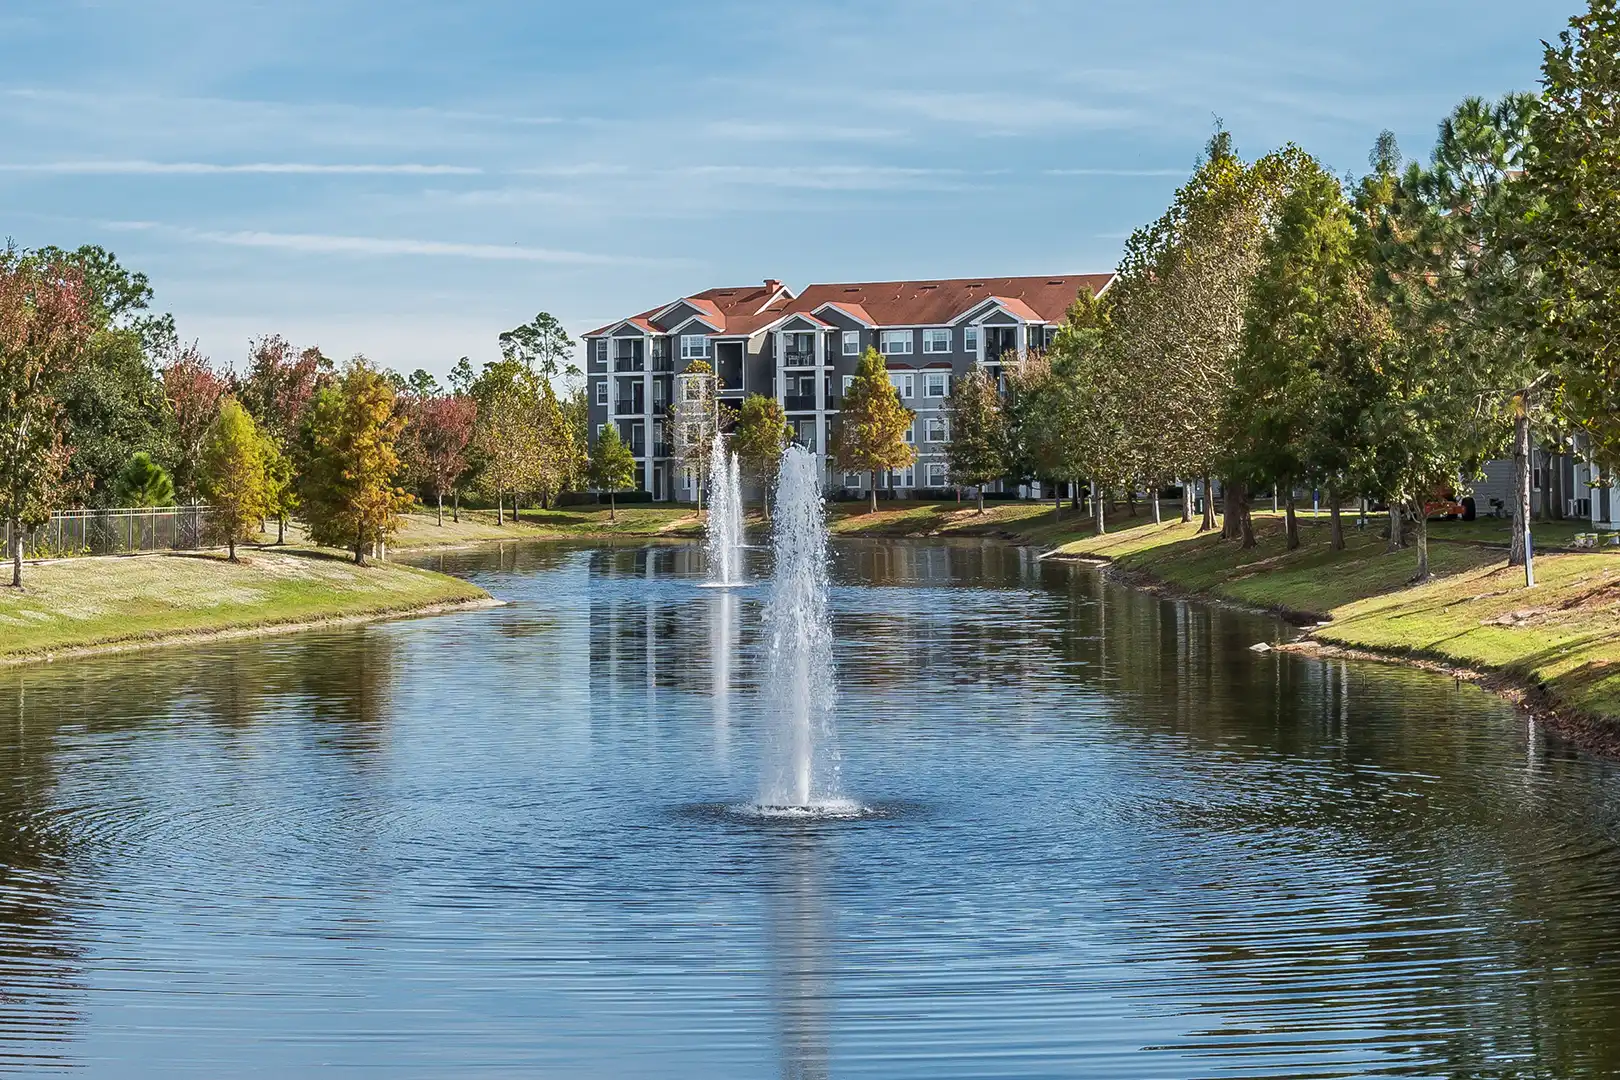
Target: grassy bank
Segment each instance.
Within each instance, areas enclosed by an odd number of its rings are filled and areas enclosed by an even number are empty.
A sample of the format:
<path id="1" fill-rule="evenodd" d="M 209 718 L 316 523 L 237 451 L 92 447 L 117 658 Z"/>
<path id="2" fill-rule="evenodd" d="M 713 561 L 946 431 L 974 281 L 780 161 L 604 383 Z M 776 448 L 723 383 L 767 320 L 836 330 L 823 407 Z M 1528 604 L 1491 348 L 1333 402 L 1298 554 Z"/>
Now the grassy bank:
<path id="1" fill-rule="evenodd" d="M 1060 554 L 1111 559 L 1121 574 L 1164 583 L 1184 591 L 1325 620 L 1310 636 L 1323 643 L 1390 656 L 1419 658 L 1504 677 L 1541 695 L 1543 704 L 1558 712 L 1569 732 L 1591 747 L 1620 752 L 1620 551 L 1544 554 L 1536 560 L 1538 588 L 1525 589 L 1522 570 L 1505 567 L 1506 523 L 1434 523 L 1431 529 L 1432 582 L 1417 587 L 1409 584 L 1417 559 L 1410 549 L 1388 554 L 1375 530 L 1350 530 L 1345 552 L 1329 550 L 1325 525 L 1306 523 L 1300 550 L 1286 552 L 1279 521 L 1262 516 L 1256 520 L 1260 546 L 1247 552 L 1184 524 L 1145 525 L 1072 541 L 1059 548 Z M 1544 530 L 1553 534 L 1576 527 L 1560 523 Z"/>
<path id="2" fill-rule="evenodd" d="M 339 620 L 372 618 L 489 600 L 485 592 L 459 579 L 392 563 L 358 567 L 327 552 L 297 549 L 246 550 L 235 566 L 216 553 L 73 559 L 27 567 L 24 592 L 0 588 L 0 664 L 87 650 L 153 644 L 195 636 L 258 631 Z"/>

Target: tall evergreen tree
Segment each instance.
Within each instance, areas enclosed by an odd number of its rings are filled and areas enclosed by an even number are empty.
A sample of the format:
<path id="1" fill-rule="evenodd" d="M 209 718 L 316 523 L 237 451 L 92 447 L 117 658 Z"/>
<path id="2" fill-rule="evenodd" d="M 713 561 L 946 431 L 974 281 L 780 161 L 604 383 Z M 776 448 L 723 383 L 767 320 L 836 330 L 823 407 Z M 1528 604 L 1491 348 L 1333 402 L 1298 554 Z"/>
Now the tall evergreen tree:
<path id="1" fill-rule="evenodd" d="M 744 474 L 761 489 L 763 513 L 769 518 L 770 484 L 775 475 L 783 452 L 791 440 L 791 430 L 782 406 L 775 398 L 759 394 L 749 394 L 738 411 L 736 424 L 730 438 L 730 445 Z"/>
<path id="2" fill-rule="evenodd" d="M 352 549 L 356 563 L 364 566 L 367 553 L 383 546 L 398 527 L 400 514 L 410 507 L 412 499 L 396 482 L 403 469 L 395 447 L 405 420 L 395 406 L 395 393 L 383 375 L 360 358 L 355 358 L 336 385 L 318 391 L 305 415 L 298 442 L 298 498 L 313 541 L 321 544 Z"/>
<path id="3" fill-rule="evenodd" d="M 599 436 L 590 460 L 590 481 L 599 492 L 607 492 L 610 500 L 610 521 L 616 520 L 616 492 L 633 488 L 635 481 L 635 461 L 630 449 L 622 440 L 615 424 L 608 424 Z"/>

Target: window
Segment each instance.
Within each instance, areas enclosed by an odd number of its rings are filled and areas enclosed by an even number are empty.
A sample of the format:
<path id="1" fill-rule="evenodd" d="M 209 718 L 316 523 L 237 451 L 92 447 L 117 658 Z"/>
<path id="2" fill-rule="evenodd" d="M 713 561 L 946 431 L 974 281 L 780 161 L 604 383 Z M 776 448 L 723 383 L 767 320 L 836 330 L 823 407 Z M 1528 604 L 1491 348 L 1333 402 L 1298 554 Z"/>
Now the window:
<path id="1" fill-rule="evenodd" d="M 653 399 L 655 409 L 662 409 L 666 403 L 667 394 L 665 381 L 655 378 L 653 382 Z"/>
<path id="2" fill-rule="evenodd" d="M 881 352 L 886 355 L 902 355 L 912 353 L 913 335 L 910 330 L 886 331 L 881 333 Z"/>
<path id="3" fill-rule="evenodd" d="M 894 470 L 889 473 L 890 486 L 894 488 L 910 488 L 914 486 L 914 468 L 909 466 L 901 470 Z"/>
<path id="4" fill-rule="evenodd" d="M 595 381 L 595 403 L 599 405 L 606 405 L 608 402 L 608 383 L 606 379 Z"/>
<path id="5" fill-rule="evenodd" d="M 707 358 L 708 352 L 708 339 L 706 335 L 699 334 L 695 335 L 681 335 L 681 358 L 686 360 Z"/>
<path id="6" fill-rule="evenodd" d="M 855 377 L 851 375 L 842 375 L 841 396 L 847 396 L 850 391 Z"/>
<path id="7" fill-rule="evenodd" d="M 904 438 L 907 445 L 915 445 L 916 439 L 916 426 L 914 422 L 913 424 L 907 427 L 904 434 Z"/>
<path id="8" fill-rule="evenodd" d="M 894 385 L 901 398 L 909 399 L 914 397 L 915 385 L 915 377 L 912 373 L 890 372 L 889 377 L 892 385 Z"/>
<path id="9" fill-rule="evenodd" d="M 947 470 L 945 465 L 940 463 L 931 463 L 926 466 L 928 488 L 942 488 L 947 486 Z"/>
<path id="10" fill-rule="evenodd" d="M 604 422 L 597 424 L 596 433 L 599 439 L 610 426 L 609 423 Z"/>
<path id="11" fill-rule="evenodd" d="M 604 339 L 597 339 L 592 344 L 592 362 L 600 366 L 606 366 L 608 358 L 608 342 Z"/>
<path id="12" fill-rule="evenodd" d="M 951 351 L 952 345 L 951 341 L 952 333 L 949 328 L 932 328 L 923 330 L 923 353 L 947 353 Z"/>
<path id="13" fill-rule="evenodd" d="M 857 472 L 845 472 L 842 476 L 842 484 L 844 488 L 857 489 L 863 486 L 865 478 L 865 474 Z"/>
<path id="14" fill-rule="evenodd" d="M 964 328 L 963 335 L 963 344 L 965 351 L 976 354 L 979 347 L 979 328 L 975 326 L 969 326 Z"/>
<path id="15" fill-rule="evenodd" d="M 936 417 L 929 417 L 925 423 L 925 441 L 929 443 L 943 443 L 949 440 L 947 423 L 945 419 Z"/>
<path id="16" fill-rule="evenodd" d="M 924 396 L 930 398 L 943 398 L 949 395 L 949 373 L 943 372 L 930 372 L 925 374 L 925 381 Z"/>
<path id="17" fill-rule="evenodd" d="M 794 440 L 806 449 L 812 452 L 816 452 L 816 422 L 812 420 L 798 420 L 793 422 Z"/>
<path id="18" fill-rule="evenodd" d="M 846 356 L 854 356 L 860 354 L 860 331 L 842 331 L 842 354 Z"/>

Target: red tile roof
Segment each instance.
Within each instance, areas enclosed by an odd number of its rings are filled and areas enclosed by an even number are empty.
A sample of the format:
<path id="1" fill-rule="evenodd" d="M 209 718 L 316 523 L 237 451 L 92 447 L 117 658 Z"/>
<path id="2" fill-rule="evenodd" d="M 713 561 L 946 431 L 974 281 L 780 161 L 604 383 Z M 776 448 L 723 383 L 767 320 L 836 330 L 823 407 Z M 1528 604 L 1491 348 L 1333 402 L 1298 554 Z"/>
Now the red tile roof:
<path id="1" fill-rule="evenodd" d="M 1086 274 L 1045 277 L 996 278 L 811 285 L 796 297 L 773 297 L 779 284 L 710 289 L 682 299 L 701 311 L 726 336 L 751 334 L 789 314 L 807 314 L 829 303 L 868 324 L 883 326 L 912 325 L 943 325 L 992 298 L 1025 321 L 1055 323 L 1060 321 L 1083 288 L 1095 295 L 1107 286 L 1112 274 Z M 655 316 L 674 305 L 665 304 L 628 319 L 649 333 L 668 332 L 674 322 L 655 323 Z M 589 332 L 586 336 L 600 336 L 620 324 L 616 322 Z"/>

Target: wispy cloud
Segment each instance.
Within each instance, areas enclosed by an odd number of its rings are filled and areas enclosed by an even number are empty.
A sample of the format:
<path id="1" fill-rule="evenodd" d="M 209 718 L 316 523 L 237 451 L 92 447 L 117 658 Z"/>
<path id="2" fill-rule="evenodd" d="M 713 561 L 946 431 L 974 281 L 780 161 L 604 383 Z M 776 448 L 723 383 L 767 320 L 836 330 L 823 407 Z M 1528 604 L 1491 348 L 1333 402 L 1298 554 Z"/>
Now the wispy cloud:
<path id="1" fill-rule="evenodd" d="M 127 160 L 107 161 L 88 160 L 27 163 L 0 163 L 0 172 L 57 175 L 221 175 L 244 174 L 297 175 L 397 175 L 418 176 L 477 175 L 483 172 L 481 168 L 458 165 L 410 163 L 335 163 L 279 162 L 216 163 L 212 162 Z"/>
<path id="2" fill-rule="evenodd" d="M 1180 177 L 1189 175 L 1192 171 L 1191 166 L 1184 168 L 1051 168 L 1043 170 L 1043 175 L 1052 176 L 1134 177 Z"/>
<path id="3" fill-rule="evenodd" d="M 388 257 L 443 257 L 479 260 L 528 262 L 567 265 L 669 264 L 672 260 L 613 255 L 535 247 L 516 244 L 506 245 L 328 234 L 274 232 L 257 230 L 223 231 L 173 227 L 154 222 L 126 221 L 105 223 L 108 228 L 129 231 L 158 231 L 197 241 L 239 247 L 271 249 L 298 253 Z"/>
<path id="4" fill-rule="evenodd" d="M 960 170 L 872 165 L 705 165 L 685 167 L 674 171 L 679 175 L 732 183 L 830 190 L 879 190 L 925 186 L 958 183 L 965 174 Z"/>

